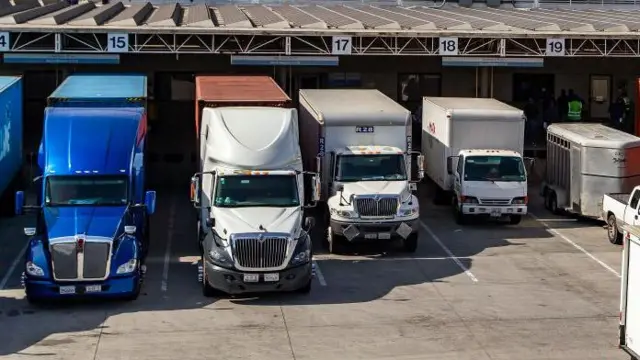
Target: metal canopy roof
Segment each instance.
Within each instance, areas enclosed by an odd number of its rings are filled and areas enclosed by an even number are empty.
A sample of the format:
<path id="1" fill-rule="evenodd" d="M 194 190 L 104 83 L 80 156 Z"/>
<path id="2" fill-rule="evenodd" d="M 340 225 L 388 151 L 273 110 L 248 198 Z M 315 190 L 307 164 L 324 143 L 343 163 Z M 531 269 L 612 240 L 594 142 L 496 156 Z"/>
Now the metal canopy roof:
<path id="1" fill-rule="evenodd" d="M 511 35 L 529 35 L 537 33 L 566 36 L 576 33 L 583 35 L 615 33 L 619 35 L 634 36 L 640 31 L 640 10 L 595 10 L 494 8 L 485 6 L 468 8 L 450 4 L 440 8 L 421 6 L 402 6 L 378 4 L 317 2 L 312 4 L 275 4 L 271 5 L 251 4 L 196 5 L 136 3 L 115 2 L 107 5 L 92 2 L 70 5 L 65 2 L 25 0 L 10 2 L 2 0 L 0 4 L 0 23 L 5 31 L 35 31 L 56 30 L 110 31 L 114 29 L 136 32 L 163 33 L 183 30 L 187 33 L 195 28 L 213 33 L 223 29 L 225 33 L 258 30 L 261 34 L 280 33 L 287 30 L 308 31 L 316 35 L 335 32 L 341 30 L 358 33 L 397 34 L 401 32 L 428 33 L 445 32 L 472 35 L 474 31 Z"/>

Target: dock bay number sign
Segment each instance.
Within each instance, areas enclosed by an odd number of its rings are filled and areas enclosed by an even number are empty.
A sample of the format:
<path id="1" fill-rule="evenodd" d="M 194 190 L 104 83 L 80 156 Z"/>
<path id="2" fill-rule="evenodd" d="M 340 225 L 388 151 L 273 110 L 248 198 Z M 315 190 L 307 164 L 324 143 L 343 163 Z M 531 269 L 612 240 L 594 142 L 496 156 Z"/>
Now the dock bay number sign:
<path id="1" fill-rule="evenodd" d="M 124 33 L 108 33 L 107 36 L 107 52 L 112 53 L 125 53 L 129 51 L 129 38 L 128 34 Z"/>

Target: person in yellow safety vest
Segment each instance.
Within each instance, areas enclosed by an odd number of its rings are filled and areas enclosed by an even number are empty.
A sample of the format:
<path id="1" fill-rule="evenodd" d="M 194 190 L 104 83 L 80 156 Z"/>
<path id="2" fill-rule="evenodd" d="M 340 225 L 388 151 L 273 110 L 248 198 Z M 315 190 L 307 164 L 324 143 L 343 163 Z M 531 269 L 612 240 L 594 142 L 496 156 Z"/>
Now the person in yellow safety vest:
<path id="1" fill-rule="evenodd" d="M 584 103 L 582 99 L 581 99 L 574 93 L 573 89 L 569 89 L 568 94 L 568 104 L 567 121 L 582 121 L 582 112 Z"/>

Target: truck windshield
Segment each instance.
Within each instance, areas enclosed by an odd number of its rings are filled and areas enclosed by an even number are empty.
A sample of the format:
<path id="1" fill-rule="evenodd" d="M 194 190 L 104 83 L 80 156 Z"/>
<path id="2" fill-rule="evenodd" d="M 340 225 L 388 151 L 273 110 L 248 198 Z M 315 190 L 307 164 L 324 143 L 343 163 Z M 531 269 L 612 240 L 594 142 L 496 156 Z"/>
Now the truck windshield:
<path id="1" fill-rule="evenodd" d="M 526 181 L 525 169 L 522 158 L 513 156 L 469 156 L 465 158 L 464 171 L 464 181 Z"/>
<path id="2" fill-rule="evenodd" d="M 45 205 L 50 206 L 80 206 L 84 205 L 97 206 L 122 206 L 127 205 L 128 199 L 128 177 L 119 175 L 110 176 L 106 175 L 73 175 L 69 176 L 49 176 L 46 178 L 45 199 Z"/>
<path id="3" fill-rule="evenodd" d="M 391 155 L 340 155 L 338 158 L 338 164 L 336 176 L 337 181 L 345 182 L 368 181 L 384 181 L 407 180 L 405 163 L 403 154 L 395 154 Z"/>
<path id="4" fill-rule="evenodd" d="M 234 175 L 232 176 L 218 176 L 215 188 L 215 197 L 214 206 L 219 207 L 294 207 L 300 205 L 297 183 L 295 175 L 272 175 L 262 176 L 258 175 L 254 176 L 248 175 Z"/>

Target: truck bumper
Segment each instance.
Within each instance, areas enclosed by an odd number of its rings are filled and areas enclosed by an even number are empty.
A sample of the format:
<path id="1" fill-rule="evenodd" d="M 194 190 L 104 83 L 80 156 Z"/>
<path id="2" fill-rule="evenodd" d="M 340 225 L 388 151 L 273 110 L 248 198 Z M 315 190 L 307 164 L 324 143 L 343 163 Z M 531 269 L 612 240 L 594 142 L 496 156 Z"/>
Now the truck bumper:
<path id="1" fill-rule="evenodd" d="M 24 284 L 25 290 L 28 296 L 40 299 L 58 299 L 82 297 L 103 298 L 114 297 L 112 298 L 125 297 L 134 294 L 138 289 L 140 281 L 140 275 L 136 275 L 121 277 L 114 277 L 103 281 L 65 282 L 56 282 L 49 280 L 34 279 L 29 277 L 24 278 Z M 61 287 L 66 287 L 69 286 L 75 286 L 75 293 L 65 293 L 61 294 Z M 96 291 L 86 292 L 87 288 L 95 285 L 100 285 L 100 290 Z"/>
<path id="2" fill-rule="evenodd" d="M 516 215 L 527 215 L 527 205 L 494 206 L 478 204 L 462 204 L 462 213 L 466 215 L 481 215 L 494 217 L 498 217 Z"/>
<path id="3" fill-rule="evenodd" d="M 334 219 L 330 219 L 330 227 L 334 234 L 346 237 L 349 242 L 359 242 L 372 241 L 405 239 L 398 231 L 403 223 L 410 227 L 410 234 L 417 233 L 420 225 L 419 218 L 410 220 L 402 221 L 395 220 L 388 221 L 361 223 L 356 223 L 348 221 L 343 221 Z M 357 233 L 357 235 L 351 236 Z"/>
<path id="4" fill-rule="evenodd" d="M 298 290 L 308 284 L 312 277 L 312 266 L 311 262 L 304 265 L 286 269 L 281 271 L 259 272 L 259 282 L 244 282 L 244 274 L 250 272 L 242 272 L 228 269 L 217 266 L 205 260 L 204 270 L 206 273 L 209 285 L 216 289 L 229 294 L 272 292 L 285 292 Z M 264 274 L 271 274 L 274 273 L 279 273 L 279 281 L 273 282 L 264 282 Z M 251 274 L 256 274 L 256 272 L 251 272 Z"/>

